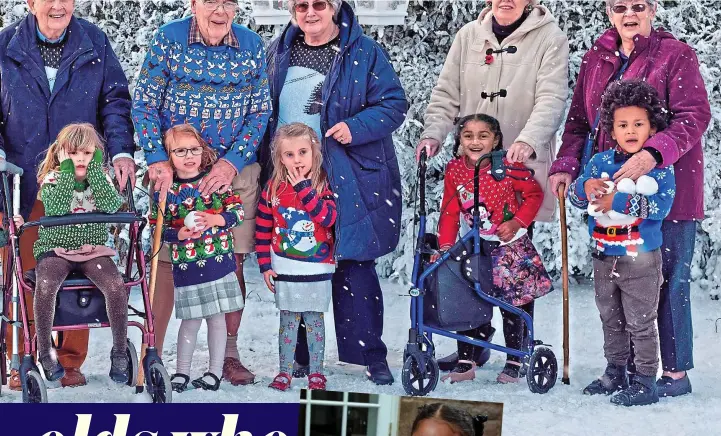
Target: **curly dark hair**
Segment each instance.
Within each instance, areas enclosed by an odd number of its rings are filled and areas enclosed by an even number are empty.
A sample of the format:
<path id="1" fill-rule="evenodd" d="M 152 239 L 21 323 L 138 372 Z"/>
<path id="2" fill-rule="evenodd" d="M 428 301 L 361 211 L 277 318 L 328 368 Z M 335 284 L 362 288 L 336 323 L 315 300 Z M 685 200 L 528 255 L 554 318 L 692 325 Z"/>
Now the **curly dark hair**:
<path id="1" fill-rule="evenodd" d="M 641 80 L 624 80 L 614 82 L 610 85 L 603 95 L 601 113 L 601 122 L 603 129 L 610 133 L 613 129 L 614 120 L 614 116 L 616 109 L 628 107 L 638 107 L 646 110 L 651 126 L 658 131 L 663 130 L 667 125 L 668 112 L 661 101 L 655 88 L 654 88 L 646 82 Z"/>
<path id="2" fill-rule="evenodd" d="M 455 124 L 454 137 L 455 141 L 453 151 L 453 155 L 456 155 L 460 146 L 461 140 L 461 132 L 467 123 L 473 121 L 478 121 L 486 123 L 490 128 L 491 132 L 500 140 L 494 150 L 501 150 L 503 147 L 503 134 L 502 134 L 499 121 L 495 118 L 486 114 L 472 114 L 456 119 Z"/>
<path id="3" fill-rule="evenodd" d="M 487 417 L 483 415 L 472 416 L 468 411 L 440 403 L 431 403 L 419 407 L 418 412 L 411 429 L 411 435 L 416 431 L 422 421 L 432 418 L 439 419 L 446 422 L 459 431 L 462 436 L 482 436 L 484 431 L 484 427 Z"/>

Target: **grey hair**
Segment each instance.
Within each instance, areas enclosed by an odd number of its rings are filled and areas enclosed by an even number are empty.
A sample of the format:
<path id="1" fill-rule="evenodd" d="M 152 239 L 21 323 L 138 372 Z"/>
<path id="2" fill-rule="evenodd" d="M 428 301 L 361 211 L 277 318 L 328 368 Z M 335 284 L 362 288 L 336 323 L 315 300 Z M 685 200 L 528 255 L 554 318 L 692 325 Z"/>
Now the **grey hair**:
<path id="1" fill-rule="evenodd" d="M 609 9 L 613 7 L 619 0 L 606 0 L 606 5 L 607 9 Z M 651 7 L 655 7 L 657 3 L 657 0 L 645 0 L 647 4 L 651 6 Z"/>
<path id="2" fill-rule="evenodd" d="M 334 21 L 337 21 L 340 11 L 343 0 L 324 0 L 329 4 L 334 11 Z M 300 0 L 287 0 L 287 7 L 292 19 L 293 23 L 297 24 L 295 13 L 295 6 Z M 309 4 L 313 2 L 312 0 L 307 0 Z"/>

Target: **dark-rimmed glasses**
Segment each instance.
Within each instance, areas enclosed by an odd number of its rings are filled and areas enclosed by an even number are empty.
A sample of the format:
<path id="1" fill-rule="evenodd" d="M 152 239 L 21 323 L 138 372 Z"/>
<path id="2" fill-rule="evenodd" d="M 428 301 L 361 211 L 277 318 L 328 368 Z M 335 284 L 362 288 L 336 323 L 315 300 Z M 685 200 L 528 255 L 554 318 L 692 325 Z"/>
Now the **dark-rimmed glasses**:
<path id="1" fill-rule="evenodd" d="M 314 11 L 322 11 L 326 9 L 329 4 L 325 1 L 318 1 L 311 4 L 307 3 L 308 2 L 297 3 L 293 6 L 296 13 L 306 13 L 311 5 Z"/>
<path id="2" fill-rule="evenodd" d="M 629 8 L 629 7 L 623 4 L 618 4 L 611 7 L 612 11 L 616 14 L 625 14 Z M 648 6 L 644 3 L 638 3 L 630 6 L 630 9 L 635 13 L 640 13 L 645 11 Z"/>
<path id="3" fill-rule="evenodd" d="M 201 147 L 194 147 L 192 148 L 180 148 L 172 150 L 171 153 L 172 153 L 178 157 L 183 158 L 187 156 L 188 152 L 190 152 L 190 154 L 194 156 L 198 156 L 202 154 L 203 152 L 203 148 Z"/>

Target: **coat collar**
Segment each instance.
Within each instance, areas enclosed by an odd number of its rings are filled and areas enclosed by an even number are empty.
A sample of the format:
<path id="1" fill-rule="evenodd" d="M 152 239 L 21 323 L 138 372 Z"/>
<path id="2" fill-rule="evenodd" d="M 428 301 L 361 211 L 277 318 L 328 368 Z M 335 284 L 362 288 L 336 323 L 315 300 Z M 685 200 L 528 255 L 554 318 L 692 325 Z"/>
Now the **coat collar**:
<path id="1" fill-rule="evenodd" d="M 8 55 L 28 70 L 38 83 L 46 98 L 50 99 L 51 95 L 37 41 L 37 23 L 34 15 L 29 15 L 19 23 L 17 30 L 8 45 Z M 54 86 L 53 93 L 62 88 L 69 78 L 69 66 L 82 55 L 86 55 L 84 60 L 75 65 L 78 67 L 91 59 L 97 59 L 98 55 L 95 51 L 92 41 L 77 18 L 73 16 L 66 30 L 67 34 L 67 39 L 60 64 L 59 72 Z"/>

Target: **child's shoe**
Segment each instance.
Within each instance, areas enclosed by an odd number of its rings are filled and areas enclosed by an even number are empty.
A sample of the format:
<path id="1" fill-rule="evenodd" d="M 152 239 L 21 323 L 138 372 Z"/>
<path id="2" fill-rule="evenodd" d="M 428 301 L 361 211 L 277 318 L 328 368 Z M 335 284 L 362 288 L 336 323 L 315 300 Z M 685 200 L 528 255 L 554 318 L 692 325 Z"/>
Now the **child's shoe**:
<path id="1" fill-rule="evenodd" d="M 220 379 L 214 374 L 210 372 L 205 372 L 203 376 L 199 378 L 192 381 L 191 383 L 195 388 L 200 389 L 213 391 L 217 391 L 220 386 Z"/>
<path id="2" fill-rule="evenodd" d="M 293 366 L 293 372 L 292 374 L 293 378 L 303 378 L 307 377 L 310 373 L 310 370 L 309 365 L 303 365 L 298 363 L 294 361 Z"/>
<path id="3" fill-rule="evenodd" d="M 45 376 L 46 380 L 50 382 L 58 380 L 65 376 L 65 370 L 55 357 L 54 357 L 49 354 L 44 356 L 40 357 L 39 361 Z"/>
<path id="4" fill-rule="evenodd" d="M 269 387 L 275 389 L 282 391 L 286 391 L 290 388 L 292 379 L 290 375 L 284 372 L 282 372 L 276 375 Z"/>
<path id="5" fill-rule="evenodd" d="M 667 376 L 662 376 L 656 383 L 659 397 L 674 397 L 692 393 L 692 387 L 687 372 L 683 378 L 676 380 Z"/>
<path id="6" fill-rule="evenodd" d="M 313 373 L 308 376 L 308 390 L 325 390 L 326 386 L 327 380 L 325 376 L 319 373 Z"/>
<path id="7" fill-rule="evenodd" d="M 179 373 L 176 373 L 171 376 L 171 382 L 172 390 L 178 393 L 181 393 L 188 389 L 186 388 L 190 382 L 190 379 L 188 375 Z M 181 379 L 183 381 L 172 381 L 177 378 Z"/>
<path id="8" fill-rule="evenodd" d="M 119 384 L 125 384 L 129 381 L 128 366 L 129 366 L 127 353 L 125 349 L 121 352 L 113 349 L 110 356 L 111 366 L 109 373 L 110 378 L 115 382 Z"/>
<path id="9" fill-rule="evenodd" d="M 497 378 L 497 382 L 503 384 L 514 383 L 518 383 L 520 379 L 520 374 L 521 364 L 522 363 L 508 360 L 505 365 L 504 368 Z"/>
<path id="10" fill-rule="evenodd" d="M 604 394 L 609 395 L 617 391 L 627 389 L 629 385 L 626 372 L 626 367 L 608 363 L 603 375 L 586 386 L 583 391 L 583 394 L 590 395 Z"/>
<path id="11" fill-rule="evenodd" d="M 474 361 L 464 360 L 459 360 L 457 364 L 453 370 L 448 374 L 442 377 L 441 380 L 443 382 L 450 379 L 451 384 L 458 382 L 465 381 L 471 381 L 475 379 L 475 375 L 476 365 Z"/>
<path id="12" fill-rule="evenodd" d="M 648 405 L 659 401 L 659 397 L 656 384 L 655 377 L 651 376 L 644 376 L 637 373 L 635 377 L 632 385 L 613 396 L 610 401 L 615 404 L 626 406 Z"/>

